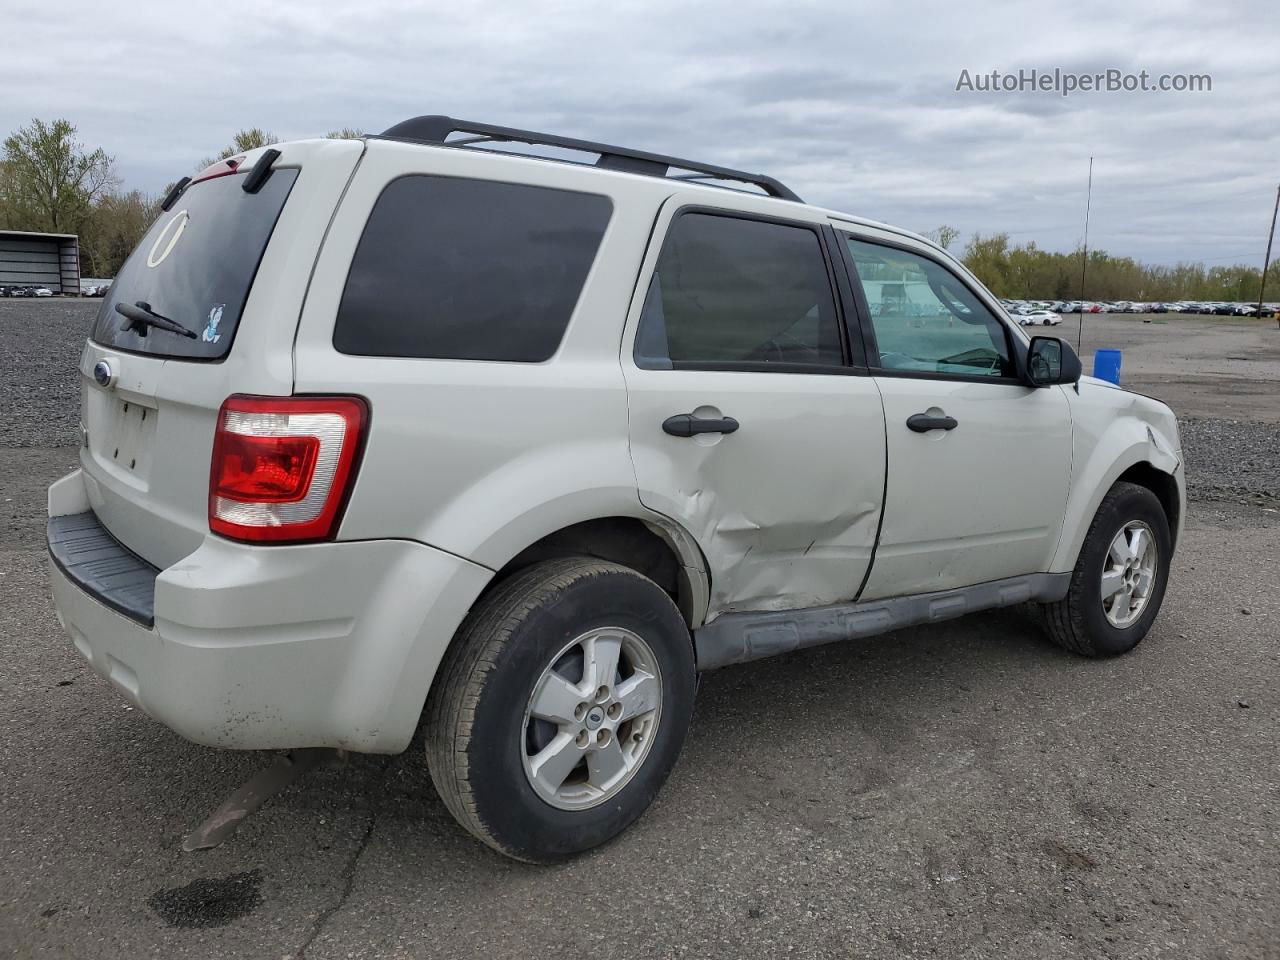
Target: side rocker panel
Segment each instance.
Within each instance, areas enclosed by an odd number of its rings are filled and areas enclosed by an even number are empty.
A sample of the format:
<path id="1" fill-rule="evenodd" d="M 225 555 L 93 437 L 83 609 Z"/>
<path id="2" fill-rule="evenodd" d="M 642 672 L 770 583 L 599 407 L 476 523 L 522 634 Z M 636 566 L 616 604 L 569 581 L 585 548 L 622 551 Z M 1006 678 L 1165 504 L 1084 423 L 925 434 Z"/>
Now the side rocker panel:
<path id="1" fill-rule="evenodd" d="M 693 632 L 698 668 L 704 670 L 766 658 L 812 646 L 882 634 L 903 627 L 946 620 L 982 610 L 1030 602 L 1060 601 L 1069 588 L 1070 574 L 1038 574 L 997 580 L 954 590 L 851 604 L 840 604 L 793 611 L 726 614 Z"/>

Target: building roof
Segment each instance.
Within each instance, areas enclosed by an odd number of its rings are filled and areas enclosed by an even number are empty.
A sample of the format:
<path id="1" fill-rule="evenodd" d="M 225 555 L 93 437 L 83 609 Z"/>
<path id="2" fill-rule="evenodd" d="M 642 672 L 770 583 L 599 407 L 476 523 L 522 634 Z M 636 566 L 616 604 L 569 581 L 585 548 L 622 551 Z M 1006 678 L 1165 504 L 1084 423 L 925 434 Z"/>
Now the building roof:
<path id="1" fill-rule="evenodd" d="M 78 239 L 78 235 L 71 233 L 54 233 L 0 229 L 0 237 L 15 237 L 45 239 Z"/>

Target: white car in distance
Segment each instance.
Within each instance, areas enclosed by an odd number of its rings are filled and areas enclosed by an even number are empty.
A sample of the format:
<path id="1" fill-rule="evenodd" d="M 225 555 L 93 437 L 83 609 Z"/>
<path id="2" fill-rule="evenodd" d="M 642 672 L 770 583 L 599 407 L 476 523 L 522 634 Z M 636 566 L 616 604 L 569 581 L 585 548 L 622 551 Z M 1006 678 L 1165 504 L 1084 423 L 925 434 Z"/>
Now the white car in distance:
<path id="1" fill-rule="evenodd" d="M 1062 321 L 1061 315 L 1053 311 L 1046 309 L 1029 308 L 1016 312 L 1013 316 L 1021 326 L 1035 326 L 1039 325 L 1050 326 L 1059 325 Z"/>

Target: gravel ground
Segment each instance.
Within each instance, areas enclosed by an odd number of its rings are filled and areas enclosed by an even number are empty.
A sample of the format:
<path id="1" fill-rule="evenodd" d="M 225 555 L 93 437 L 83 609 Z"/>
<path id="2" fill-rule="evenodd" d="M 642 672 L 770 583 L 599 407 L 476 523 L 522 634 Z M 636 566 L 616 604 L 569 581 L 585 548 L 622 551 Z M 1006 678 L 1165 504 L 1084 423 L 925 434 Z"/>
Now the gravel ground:
<path id="1" fill-rule="evenodd" d="M 101 301 L 50 299 L 0 299 L 0 354 L 4 388 L 0 390 L 0 447 L 53 447 L 78 444 L 79 400 L 78 358 Z"/>
<path id="2" fill-rule="evenodd" d="M 1280 506 L 1280 424 L 1216 419 L 1182 419 L 1179 424 L 1186 464 L 1188 495 L 1192 501 L 1230 501 Z"/>
<path id="3" fill-rule="evenodd" d="M 620 840 L 559 868 L 531 868 L 500 859 L 456 827 L 431 787 L 419 745 L 397 758 L 354 757 L 347 766 L 319 771 L 267 804 L 221 849 L 184 855 L 180 839 L 264 758 L 192 746 L 127 706 L 85 666 L 58 628 L 47 594 L 42 532 L 44 485 L 75 463 L 75 359 L 96 303 L 0 301 L 0 351 L 6 383 L 0 421 L 0 957 L 329 958 L 381 957 L 514 958 L 551 954 L 621 957 L 1201 958 L 1280 959 L 1280 696 L 1280 602 L 1274 588 L 1280 521 L 1268 489 L 1277 475 L 1277 428 L 1190 404 L 1184 438 L 1194 505 L 1165 606 L 1149 638 L 1131 655 L 1102 663 L 1070 656 L 1045 643 L 1025 610 L 1007 610 L 706 674 L 686 752 L 654 808 Z"/>

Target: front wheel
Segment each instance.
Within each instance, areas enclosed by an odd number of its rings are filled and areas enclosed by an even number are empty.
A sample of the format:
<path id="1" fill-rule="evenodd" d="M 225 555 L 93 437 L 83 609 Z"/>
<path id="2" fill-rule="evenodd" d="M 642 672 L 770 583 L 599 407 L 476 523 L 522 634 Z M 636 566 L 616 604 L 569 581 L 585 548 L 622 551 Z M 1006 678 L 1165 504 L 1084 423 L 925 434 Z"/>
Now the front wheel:
<path id="1" fill-rule="evenodd" d="M 1172 552 L 1172 540 L 1167 516 L 1158 498 L 1147 488 L 1120 481 L 1113 486 L 1100 505 L 1083 544 L 1065 599 L 1044 605 L 1047 633 L 1056 643 L 1072 651 L 1091 657 L 1114 656 L 1131 650 L 1145 637 L 1159 610 L 1167 582 Z"/>
<path id="2" fill-rule="evenodd" d="M 530 862 L 553 862 L 606 842 L 635 821 L 649 806 L 677 759 L 690 720 L 695 687 L 695 667 L 690 632 L 671 598 L 651 580 L 629 568 L 584 557 L 538 563 L 500 584 L 473 609 L 440 668 L 427 710 L 427 755 L 433 782 L 449 810 L 471 833 L 503 854 Z"/>

